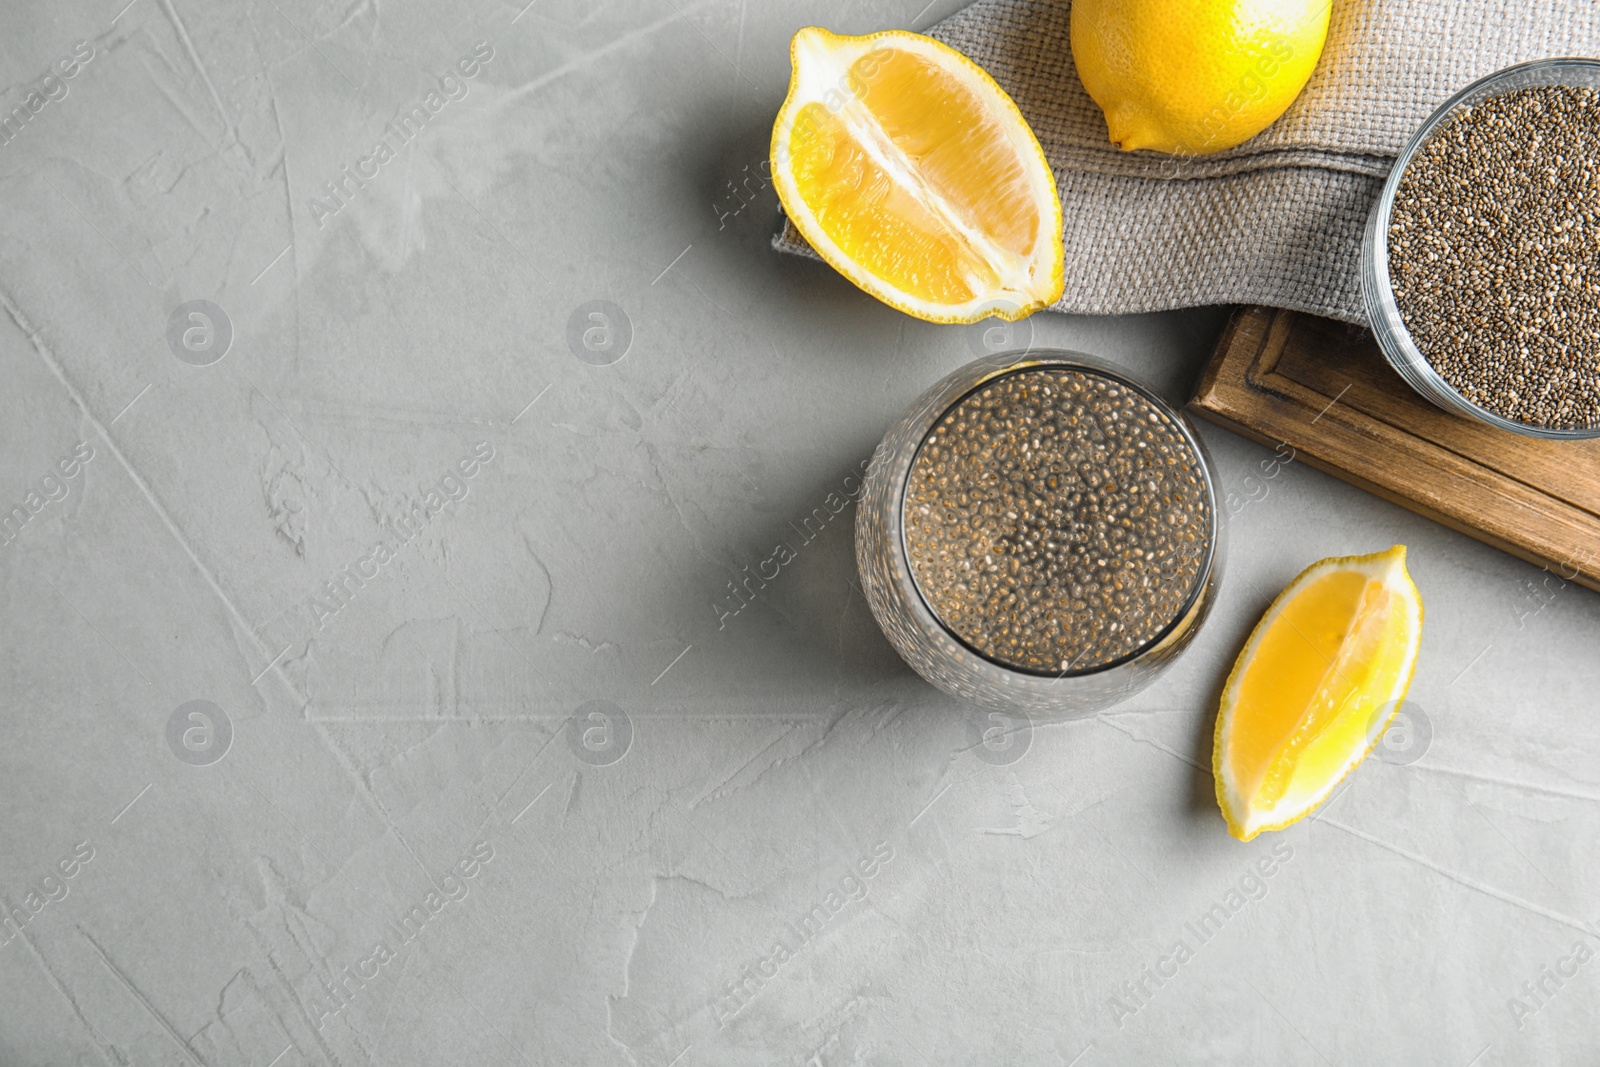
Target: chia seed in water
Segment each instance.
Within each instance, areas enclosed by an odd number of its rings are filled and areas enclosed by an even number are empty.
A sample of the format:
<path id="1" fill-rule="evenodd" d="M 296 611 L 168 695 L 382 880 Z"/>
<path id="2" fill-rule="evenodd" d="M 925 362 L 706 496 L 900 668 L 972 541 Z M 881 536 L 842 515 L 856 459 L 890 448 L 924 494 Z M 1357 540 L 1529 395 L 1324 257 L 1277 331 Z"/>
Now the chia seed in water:
<path id="1" fill-rule="evenodd" d="M 953 634 L 981 655 L 1010 668 L 1048 674 L 1091 670 L 1122 660 L 1158 640 L 1190 605 L 1207 563 L 1214 519 L 1200 458 L 1178 423 L 1141 393 L 1115 378 L 1075 369 L 1043 368 L 1014 372 L 987 383 L 948 410 L 921 446 L 909 473 L 904 504 L 905 536 L 913 576 L 930 608 Z"/>

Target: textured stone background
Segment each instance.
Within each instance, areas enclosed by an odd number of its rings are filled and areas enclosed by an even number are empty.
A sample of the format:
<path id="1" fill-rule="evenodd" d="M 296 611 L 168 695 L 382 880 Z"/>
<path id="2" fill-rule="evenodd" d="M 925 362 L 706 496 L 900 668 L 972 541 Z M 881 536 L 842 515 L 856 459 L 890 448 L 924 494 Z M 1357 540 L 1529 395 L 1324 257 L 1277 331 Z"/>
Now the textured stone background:
<path id="1" fill-rule="evenodd" d="M 917 323 L 871 301 L 822 266 L 769 250 L 776 201 L 760 174 L 795 27 L 926 26 L 959 4 L 853 3 L 312 0 L 68 0 L 11 5 L 0 53 L 3 112 L 23 111 L 0 155 L 0 508 L 31 515 L 0 550 L 5 710 L 0 745 L 0 1064 L 669 1064 L 1572 1063 L 1600 1059 L 1597 860 L 1600 598 L 1209 426 L 1202 429 L 1234 504 L 1220 607 L 1188 655 L 1151 690 L 1095 720 L 1015 729 L 1006 745 L 898 663 L 855 591 L 849 511 L 823 526 L 751 605 L 732 615 L 726 587 L 839 489 L 914 395 L 983 348 L 982 331 Z M 1313 558 L 1406 544 L 1429 610 L 1411 738 L 1364 765 L 1320 819 L 1242 846 L 1225 834 L 1206 769 L 1215 694 L 1240 641 L 1273 593 Z M 1224 318 L 1208 310 L 1116 320 L 1036 317 L 1034 339 L 1108 356 L 1180 399 Z M 387 126 L 421 103 L 429 122 L 406 143 Z M 438 81 L 480 42 L 472 79 Z M 81 41 L 92 59 L 45 83 Z M 1214 906 L 1216 933 L 1190 930 Z"/>

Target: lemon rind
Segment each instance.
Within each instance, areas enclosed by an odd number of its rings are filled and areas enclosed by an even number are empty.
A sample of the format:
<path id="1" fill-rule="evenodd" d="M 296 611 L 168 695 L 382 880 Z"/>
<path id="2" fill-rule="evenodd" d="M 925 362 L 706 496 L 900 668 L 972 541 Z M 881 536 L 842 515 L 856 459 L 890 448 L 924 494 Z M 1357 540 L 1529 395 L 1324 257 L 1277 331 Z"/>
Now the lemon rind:
<path id="1" fill-rule="evenodd" d="M 1074 62 L 1085 90 L 1106 118 L 1108 139 L 1122 153 L 1145 150 L 1181 157 L 1202 157 L 1229 150 L 1254 138 L 1281 118 L 1302 94 L 1321 63 L 1331 25 L 1331 6 L 1325 3 L 1307 24 L 1275 31 L 1271 39 L 1289 45 L 1292 57 L 1297 46 L 1304 49 L 1310 59 L 1300 76 L 1277 87 L 1281 103 L 1274 108 L 1258 109 L 1247 106 L 1248 101 L 1235 107 L 1219 95 L 1213 106 L 1232 112 L 1224 127 L 1197 141 L 1189 131 L 1173 132 L 1160 116 L 1160 94 L 1142 79 L 1116 93 L 1102 80 L 1104 64 L 1079 54 L 1083 37 L 1096 33 L 1087 6 L 1080 3 L 1073 6 L 1069 36 Z M 1236 44 L 1237 55 L 1258 56 L 1269 42 L 1264 29 Z"/>

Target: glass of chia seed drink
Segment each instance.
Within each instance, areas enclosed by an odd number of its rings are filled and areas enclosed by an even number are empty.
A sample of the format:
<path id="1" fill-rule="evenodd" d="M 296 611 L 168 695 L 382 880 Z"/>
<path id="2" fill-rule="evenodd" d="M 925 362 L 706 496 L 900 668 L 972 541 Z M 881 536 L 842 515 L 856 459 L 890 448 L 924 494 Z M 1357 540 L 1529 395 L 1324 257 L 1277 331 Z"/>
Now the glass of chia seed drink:
<path id="1" fill-rule="evenodd" d="M 953 697 L 988 708 L 1066 718 L 1092 714 L 1142 689 L 1187 646 L 1210 609 L 1219 577 L 1220 515 L 1207 455 L 1189 423 L 1151 390 L 1092 357 L 1070 352 L 1033 350 L 989 355 L 937 382 L 891 429 L 873 456 L 856 521 L 857 562 L 870 608 L 896 650 L 921 676 Z"/>
<path id="2" fill-rule="evenodd" d="M 1399 156 L 1368 219 L 1361 256 L 1361 284 L 1368 317 L 1387 362 L 1419 393 L 1440 408 L 1515 433 L 1548 439 L 1600 437 L 1600 61 L 1560 57 L 1514 65 L 1473 83 L 1450 98 L 1418 129 Z"/>

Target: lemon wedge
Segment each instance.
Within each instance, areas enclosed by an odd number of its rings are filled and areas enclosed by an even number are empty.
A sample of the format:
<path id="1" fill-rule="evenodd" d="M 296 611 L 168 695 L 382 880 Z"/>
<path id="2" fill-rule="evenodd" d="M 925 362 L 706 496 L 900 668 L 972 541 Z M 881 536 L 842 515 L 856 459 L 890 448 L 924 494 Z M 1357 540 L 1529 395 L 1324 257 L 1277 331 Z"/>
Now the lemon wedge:
<path id="1" fill-rule="evenodd" d="M 897 30 L 850 38 L 811 26 L 796 33 L 791 43 L 792 74 L 787 97 L 775 122 L 771 147 L 774 184 L 788 217 L 819 255 L 863 290 L 903 312 L 934 322 L 967 323 L 993 315 L 1013 321 L 1059 300 L 1064 280 L 1061 210 L 1053 174 L 1033 133 L 1010 97 L 981 68 L 955 50 L 922 35 Z"/>
<path id="2" fill-rule="evenodd" d="M 1379 554 L 1323 559 L 1305 570 L 1276 598 L 1252 633 L 1225 684 L 1216 728 L 1213 764 L 1218 801 L 1231 834 L 1242 840 L 1290 825 L 1314 810 L 1372 749 L 1403 702 L 1414 672 L 1423 621 L 1422 600 L 1405 567 L 1406 548 L 1399 545 Z"/>

